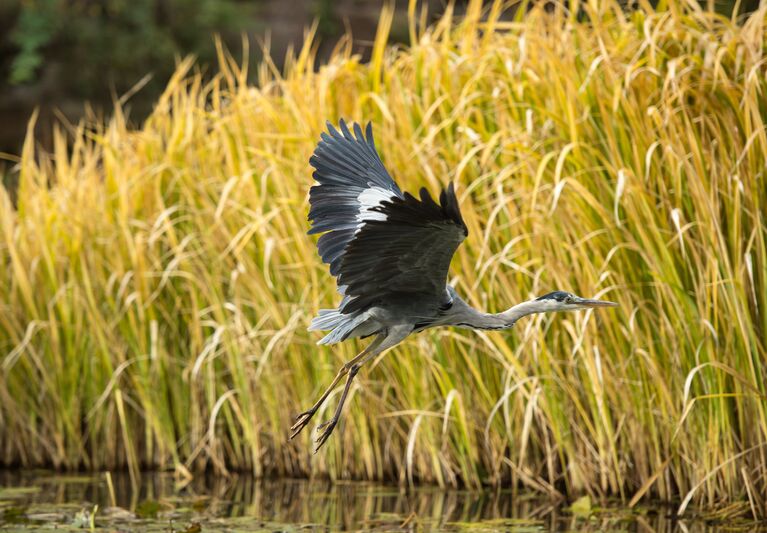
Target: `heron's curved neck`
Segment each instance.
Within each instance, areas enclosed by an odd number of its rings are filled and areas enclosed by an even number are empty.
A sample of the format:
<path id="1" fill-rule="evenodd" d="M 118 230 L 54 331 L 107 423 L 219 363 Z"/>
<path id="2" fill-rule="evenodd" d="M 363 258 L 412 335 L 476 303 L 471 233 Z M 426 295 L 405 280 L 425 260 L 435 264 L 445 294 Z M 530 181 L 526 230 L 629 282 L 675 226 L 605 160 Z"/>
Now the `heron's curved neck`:
<path id="1" fill-rule="evenodd" d="M 527 315 L 546 312 L 552 310 L 542 302 L 538 300 L 529 300 L 515 305 L 503 312 L 498 314 L 504 320 L 510 321 L 512 325 L 519 319 Z"/>
<path id="2" fill-rule="evenodd" d="M 532 300 L 520 303 L 500 313 L 485 313 L 475 309 L 459 298 L 455 298 L 452 315 L 454 319 L 451 321 L 454 325 L 468 327 L 476 329 L 489 329 L 494 330 L 507 329 L 513 327 L 517 320 L 525 316 L 536 313 L 544 312 L 548 310 L 543 302 L 536 300 Z"/>

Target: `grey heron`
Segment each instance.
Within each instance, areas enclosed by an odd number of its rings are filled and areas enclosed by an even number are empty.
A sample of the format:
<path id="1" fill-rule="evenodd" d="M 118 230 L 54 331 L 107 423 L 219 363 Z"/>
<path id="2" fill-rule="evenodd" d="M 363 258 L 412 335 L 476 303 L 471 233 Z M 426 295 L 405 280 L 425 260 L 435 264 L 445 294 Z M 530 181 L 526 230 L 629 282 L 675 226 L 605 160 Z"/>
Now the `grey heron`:
<path id="1" fill-rule="evenodd" d="M 484 313 L 469 306 L 447 282 L 448 269 L 455 251 L 468 234 L 452 183 L 441 191 L 438 204 L 423 187 L 418 198 L 401 190 L 386 170 L 377 152 L 369 122 L 364 135 L 360 124 L 352 124 L 353 133 L 342 119 L 337 130 L 329 121 L 310 160 L 316 182 L 310 191 L 309 234 L 323 233 L 317 244 L 322 261 L 328 264 L 342 298 L 337 308 L 320 310 L 308 329 L 330 331 L 318 344 L 331 344 L 354 338 L 374 337 L 370 344 L 340 368 L 330 385 L 312 407 L 298 415 L 291 429 L 291 439 L 301 432 L 345 375 L 346 381 L 333 417 L 318 426 L 315 453 L 325 443 L 337 424 L 352 383 L 360 368 L 379 354 L 401 342 L 411 334 L 436 326 L 453 326 L 483 330 L 502 330 L 512 328 L 519 319 L 530 314 L 617 306 L 613 302 L 582 298 L 565 291 L 555 291 L 516 305 L 500 313 Z"/>

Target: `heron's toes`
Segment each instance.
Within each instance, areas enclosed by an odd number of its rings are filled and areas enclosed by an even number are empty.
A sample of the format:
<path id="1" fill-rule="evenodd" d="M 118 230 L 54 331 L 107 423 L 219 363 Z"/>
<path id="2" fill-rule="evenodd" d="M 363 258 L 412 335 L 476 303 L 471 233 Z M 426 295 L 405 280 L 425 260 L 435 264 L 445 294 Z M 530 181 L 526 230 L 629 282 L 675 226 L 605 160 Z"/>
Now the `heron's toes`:
<path id="1" fill-rule="evenodd" d="M 296 436 L 304 429 L 311 419 L 315 413 L 315 411 L 311 409 L 302 413 L 301 413 L 296 417 L 295 422 L 290 428 L 291 432 L 290 438 L 291 440 Z"/>
<path id="2" fill-rule="evenodd" d="M 315 454 L 320 449 L 327 440 L 332 433 L 338 421 L 337 417 L 333 417 L 332 419 L 319 425 L 317 429 L 319 430 L 323 430 L 319 437 L 316 440 L 316 446 L 314 452 Z"/>

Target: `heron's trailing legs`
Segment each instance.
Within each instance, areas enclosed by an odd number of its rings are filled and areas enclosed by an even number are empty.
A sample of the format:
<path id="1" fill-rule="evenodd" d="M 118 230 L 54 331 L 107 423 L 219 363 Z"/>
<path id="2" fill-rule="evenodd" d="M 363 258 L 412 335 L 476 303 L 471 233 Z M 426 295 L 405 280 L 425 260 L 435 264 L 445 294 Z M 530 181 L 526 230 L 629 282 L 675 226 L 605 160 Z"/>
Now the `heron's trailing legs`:
<path id="1" fill-rule="evenodd" d="M 362 364 L 366 361 L 365 357 L 378 347 L 386 336 L 380 333 L 371 343 L 356 356 L 342 366 L 329 386 L 313 406 L 306 411 L 299 414 L 296 418 L 295 422 L 291 428 L 291 434 L 290 439 L 292 439 L 301 432 L 324 402 L 341 379 L 354 368 L 354 372 L 352 376 L 356 374 Z M 344 398 L 352 380 L 347 379 L 347 386 L 345 387 Z"/>
<path id="2" fill-rule="evenodd" d="M 331 419 L 319 425 L 317 430 L 323 430 L 316 442 L 315 453 L 326 441 L 334 429 L 339 419 L 353 380 L 362 365 L 384 351 L 396 345 L 409 335 L 413 328 L 410 324 L 390 327 L 386 332 L 380 333 L 363 351 L 348 362 L 341 368 L 331 384 L 316 403 L 308 410 L 298 415 L 294 424 L 291 428 L 291 439 L 298 435 L 307 424 L 343 376 L 348 375 L 339 403 Z"/>
<path id="3" fill-rule="evenodd" d="M 366 362 L 377 355 L 377 353 L 370 353 L 360 361 L 351 365 L 348 371 L 348 375 L 341 397 L 334 413 L 331 419 L 320 424 L 317 429 L 322 431 L 316 441 L 315 454 L 325 442 L 333 431 L 339 419 L 345 402 L 352 383 L 360 367 Z"/>

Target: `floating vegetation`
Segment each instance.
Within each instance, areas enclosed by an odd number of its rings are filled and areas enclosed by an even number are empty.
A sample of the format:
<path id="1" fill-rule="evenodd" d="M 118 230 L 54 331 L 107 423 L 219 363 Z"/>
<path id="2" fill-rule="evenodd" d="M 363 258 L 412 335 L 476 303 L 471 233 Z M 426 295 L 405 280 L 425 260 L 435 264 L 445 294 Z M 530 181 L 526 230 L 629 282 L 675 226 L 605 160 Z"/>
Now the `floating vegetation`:
<path id="1" fill-rule="evenodd" d="M 588 517 L 579 516 L 558 505 L 529 493 L 513 496 L 510 491 L 479 492 L 424 490 L 392 491 L 390 487 L 359 483 L 332 486 L 325 482 L 272 481 L 260 482 L 246 477 L 225 481 L 216 479 L 207 484 L 199 482 L 180 488 L 169 475 L 143 475 L 140 485 L 132 487 L 129 481 L 118 485 L 129 490 L 117 494 L 121 506 L 107 506 L 108 492 L 104 480 L 76 488 L 69 486 L 65 477 L 58 477 L 54 482 L 43 475 L 25 478 L 24 483 L 38 483 L 41 490 L 24 501 L 25 509 L 17 520 L 0 519 L 0 531 L 32 531 L 52 529 L 63 531 L 110 531 L 194 533 L 208 532 L 343 531 L 487 533 L 506 532 L 527 533 L 558 530 L 618 531 L 651 530 L 661 532 L 679 530 L 693 532 L 712 530 L 726 523 L 732 532 L 767 531 L 762 523 L 695 517 L 679 520 L 672 518 L 669 507 L 646 507 L 641 511 L 609 506 L 594 508 Z M 160 502 L 149 516 L 142 516 L 141 509 L 147 507 L 147 502 Z M 194 506 L 203 495 L 209 505 L 202 507 Z M 151 493 L 156 499 L 147 499 Z"/>

